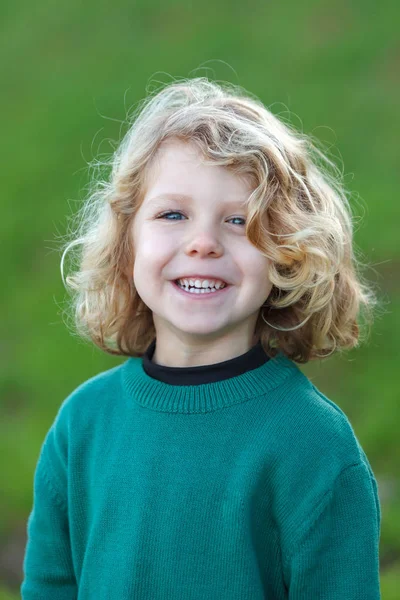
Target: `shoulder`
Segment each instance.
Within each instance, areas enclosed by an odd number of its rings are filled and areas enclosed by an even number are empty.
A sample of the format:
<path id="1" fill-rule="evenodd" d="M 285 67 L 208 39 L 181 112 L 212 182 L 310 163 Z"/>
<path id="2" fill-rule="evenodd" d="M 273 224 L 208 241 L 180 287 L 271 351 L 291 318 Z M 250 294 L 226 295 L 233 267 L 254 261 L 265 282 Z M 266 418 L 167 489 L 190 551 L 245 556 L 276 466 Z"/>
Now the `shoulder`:
<path id="1" fill-rule="evenodd" d="M 122 364 L 95 375 L 77 386 L 62 402 L 51 425 L 44 438 L 40 451 L 37 467 L 37 471 L 44 473 L 49 477 L 61 495 L 67 487 L 67 473 L 77 456 L 81 465 L 82 452 L 90 451 L 90 447 L 106 432 L 108 427 L 113 431 L 118 424 L 116 419 L 121 411 L 122 396 L 121 391 L 120 376 Z"/>
<path id="2" fill-rule="evenodd" d="M 103 420 L 111 419 L 112 415 L 121 410 L 123 399 L 121 377 L 124 362 L 117 366 L 101 372 L 84 381 L 75 388 L 70 393 L 61 403 L 52 427 L 56 429 L 61 429 L 68 433 L 68 437 L 73 434 L 75 436 L 78 430 L 83 431 L 93 428 L 95 424 Z"/>
<path id="3" fill-rule="evenodd" d="M 334 490 L 338 490 L 342 482 L 356 475 L 365 478 L 366 485 L 371 487 L 371 481 L 376 495 L 375 479 L 370 464 L 351 423 L 344 411 L 313 384 L 299 368 L 299 372 L 286 382 L 284 393 L 280 400 L 280 409 L 275 427 L 277 432 L 274 438 L 279 451 L 271 470 L 271 496 L 274 500 L 277 519 L 289 534 L 291 541 L 293 532 L 299 532 L 309 516 L 318 512 L 319 508 Z"/>
<path id="4" fill-rule="evenodd" d="M 302 460 L 304 464 L 320 465 L 327 473 L 331 470 L 332 481 L 342 469 L 363 462 L 370 468 L 369 463 L 348 417 L 339 405 L 322 393 L 301 370 L 297 369 L 295 375 L 286 381 L 284 398 L 280 400 L 281 406 L 280 417 L 282 424 L 280 428 L 280 436 L 283 452 L 290 447 L 289 454 L 285 453 L 288 461 L 295 460 Z"/>
<path id="5" fill-rule="evenodd" d="M 363 448 L 355 432 L 353 425 L 346 414 L 333 400 L 329 398 L 323 393 L 307 378 L 312 406 L 315 406 L 315 411 L 318 416 L 317 422 L 321 432 L 326 435 L 333 434 L 333 440 L 340 446 L 334 451 L 337 452 L 340 448 L 340 457 L 343 462 L 343 469 L 362 463 L 373 476 L 370 464 Z"/>

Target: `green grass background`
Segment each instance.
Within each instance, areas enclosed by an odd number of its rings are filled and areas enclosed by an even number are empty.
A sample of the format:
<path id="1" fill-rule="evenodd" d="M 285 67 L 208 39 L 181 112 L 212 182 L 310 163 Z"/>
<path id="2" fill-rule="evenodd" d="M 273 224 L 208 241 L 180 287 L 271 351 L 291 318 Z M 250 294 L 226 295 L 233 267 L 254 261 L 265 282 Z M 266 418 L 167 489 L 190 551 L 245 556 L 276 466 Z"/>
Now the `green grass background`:
<path id="1" fill-rule="evenodd" d="M 63 321 L 65 294 L 60 275 L 57 237 L 66 233 L 67 219 L 78 208 L 88 181 L 87 162 L 108 155 L 125 130 L 123 122 L 129 109 L 146 95 L 146 89 L 175 77 L 200 76 L 237 83 L 258 96 L 275 113 L 324 143 L 338 164 L 343 165 L 347 187 L 355 193 L 356 242 L 369 266 L 365 276 L 377 286 L 386 311 L 377 318 L 367 343 L 358 350 L 302 367 L 315 384 L 347 413 L 378 478 L 382 508 L 381 563 L 382 599 L 393 600 L 400 585 L 399 395 L 397 378 L 400 296 L 399 273 L 399 218 L 398 117 L 400 78 L 399 3 L 333 0 L 272 2 L 264 0 L 201 2 L 139 0 L 108 3 L 99 0 L 27 3 L 6 1 L 0 8 L 2 151 L 2 194 L 1 199 L 2 283 L 0 445 L 1 464 L 0 525 L 0 600 L 19 598 L 26 523 L 32 504 L 33 475 L 40 447 L 62 401 L 83 380 L 122 361 L 104 354 L 71 335 Z"/>

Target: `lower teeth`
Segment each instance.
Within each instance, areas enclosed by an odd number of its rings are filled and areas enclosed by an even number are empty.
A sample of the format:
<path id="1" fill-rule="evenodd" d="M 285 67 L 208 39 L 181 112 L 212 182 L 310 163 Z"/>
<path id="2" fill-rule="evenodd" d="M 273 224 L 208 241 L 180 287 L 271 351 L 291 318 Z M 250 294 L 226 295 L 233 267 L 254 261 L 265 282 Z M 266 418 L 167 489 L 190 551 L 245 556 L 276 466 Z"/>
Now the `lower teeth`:
<path id="1" fill-rule="evenodd" d="M 218 290 L 215 288 L 188 288 L 178 283 L 177 285 L 182 289 L 190 293 L 201 294 L 215 293 Z"/>

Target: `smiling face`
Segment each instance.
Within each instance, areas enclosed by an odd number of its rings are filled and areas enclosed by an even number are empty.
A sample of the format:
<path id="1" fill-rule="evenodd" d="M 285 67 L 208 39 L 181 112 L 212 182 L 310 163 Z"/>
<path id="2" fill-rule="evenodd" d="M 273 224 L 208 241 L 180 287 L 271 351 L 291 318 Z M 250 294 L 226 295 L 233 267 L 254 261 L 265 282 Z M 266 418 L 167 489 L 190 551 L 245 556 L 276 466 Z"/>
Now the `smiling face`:
<path id="1" fill-rule="evenodd" d="M 252 192 L 250 183 L 224 167 L 204 163 L 200 152 L 193 144 L 171 139 L 163 143 L 148 173 L 148 183 L 142 203 L 135 217 L 132 230 L 135 253 L 134 272 L 134 284 L 139 295 L 152 312 L 156 333 L 156 348 L 153 361 L 168 366 L 195 366 L 225 361 L 245 353 L 255 343 L 254 330 L 260 307 L 266 300 L 272 287 L 268 279 L 268 260 L 245 236 L 246 207 L 244 203 Z M 230 284 L 224 290 L 200 295 L 183 291 L 176 286 L 175 280 L 190 275 L 211 275 Z"/>

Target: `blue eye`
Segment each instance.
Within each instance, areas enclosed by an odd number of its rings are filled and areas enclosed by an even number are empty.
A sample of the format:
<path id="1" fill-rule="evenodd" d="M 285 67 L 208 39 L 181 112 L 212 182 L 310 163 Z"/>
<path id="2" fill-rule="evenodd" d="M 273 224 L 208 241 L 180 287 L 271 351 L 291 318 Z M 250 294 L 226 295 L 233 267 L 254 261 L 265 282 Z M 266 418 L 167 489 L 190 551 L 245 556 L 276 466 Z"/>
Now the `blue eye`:
<path id="1" fill-rule="evenodd" d="M 234 217 L 229 220 L 231 220 L 238 219 L 242 221 L 244 222 L 242 223 L 235 223 L 238 225 L 242 225 L 244 226 L 246 222 L 244 218 L 240 217 Z"/>
<path id="2" fill-rule="evenodd" d="M 171 216 L 169 215 L 179 215 L 183 217 L 185 216 L 180 212 L 176 211 L 169 211 L 164 213 L 163 213 L 156 218 L 161 219 Z M 245 218 L 239 217 L 233 217 L 229 220 L 231 221 L 237 219 L 241 221 L 243 221 L 243 223 L 235 223 L 235 225 L 244 226 L 246 222 Z M 180 219 L 166 219 L 169 220 L 182 220 Z"/>
<path id="3" fill-rule="evenodd" d="M 185 216 L 181 213 L 176 211 L 168 211 L 170 212 L 166 212 L 160 215 L 158 218 L 164 218 L 171 215 L 175 215 L 177 214 L 181 216 Z M 175 219 L 166 219 L 169 220 L 177 220 Z"/>

